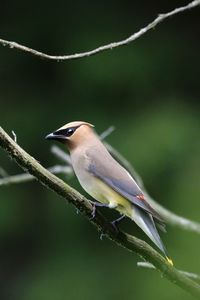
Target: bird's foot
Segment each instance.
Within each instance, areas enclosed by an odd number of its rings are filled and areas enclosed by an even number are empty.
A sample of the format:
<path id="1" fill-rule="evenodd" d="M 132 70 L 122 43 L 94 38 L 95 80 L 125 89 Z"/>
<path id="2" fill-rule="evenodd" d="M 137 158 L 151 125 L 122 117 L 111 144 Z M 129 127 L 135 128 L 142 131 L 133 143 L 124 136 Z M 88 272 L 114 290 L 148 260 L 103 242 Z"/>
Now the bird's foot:
<path id="1" fill-rule="evenodd" d="M 102 232 L 100 235 L 100 240 L 103 240 L 103 237 L 107 235 L 106 234 Z"/>
<path id="2" fill-rule="evenodd" d="M 107 206 L 109 205 L 98 202 L 92 202 L 93 205 L 91 215 L 91 219 L 94 219 L 96 214 L 96 207 L 109 207 Z"/>
<path id="3" fill-rule="evenodd" d="M 113 221 L 111 223 L 117 232 L 119 231 L 118 225 L 126 216 L 125 215 L 121 215 L 120 217 Z"/>

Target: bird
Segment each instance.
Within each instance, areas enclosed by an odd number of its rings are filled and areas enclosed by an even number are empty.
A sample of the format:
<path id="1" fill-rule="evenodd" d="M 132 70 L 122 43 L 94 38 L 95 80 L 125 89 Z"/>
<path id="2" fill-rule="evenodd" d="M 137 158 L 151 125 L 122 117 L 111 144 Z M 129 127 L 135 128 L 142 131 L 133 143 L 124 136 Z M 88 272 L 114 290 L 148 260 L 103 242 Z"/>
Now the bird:
<path id="1" fill-rule="evenodd" d="M 172 259 L 170 258 L 164 245 L 161 239 L 156 226 L 161 227 L 164 223 L 158 212 L 149 204 L 143 192 L 129 172 L 118 162 L 111 155 L 95 131 L 93 125 L 87 122 L 81 121 L 75 121 L 66 124 L 53 132 L 47 135 L 45 139 L 58 141 L 66 145 L 69 151 L 73 169 L 79 182 L 82 187 L 95 201 L 93 201 L 94 207 L 96 210 L 96 206 L 104 206 L 118 211 L 121 216 L 118 220 L 120 220 L 124 217 L 127 217 L 134 221 L 160 250 L 166 258 L 167 262 L 171 265 L 173 265 Z"/>

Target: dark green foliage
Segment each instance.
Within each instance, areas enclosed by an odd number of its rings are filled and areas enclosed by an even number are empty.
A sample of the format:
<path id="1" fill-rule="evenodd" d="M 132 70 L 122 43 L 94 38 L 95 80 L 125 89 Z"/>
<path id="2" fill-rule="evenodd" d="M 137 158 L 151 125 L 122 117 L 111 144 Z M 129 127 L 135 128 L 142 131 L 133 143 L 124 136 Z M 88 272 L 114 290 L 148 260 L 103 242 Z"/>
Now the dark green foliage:
<path id="1" fill-rule="evenodd" d="M 200 51 L 199 36 L 199 8 L 170 19 L 133 44 L 85 59 L 60 63 L 43 61 L 14 50 L 0 47 L 1 64 L 0 71 L 0 113 L 1 125 L 8 131 L 14 130 L 18 137 L 19 143 L 45 166 L 49 166 L 58 163 L 55 157 L 49 152 L 50 146 L 44 139 L 45 135 L 67 122 L 75 120 L 84 120 L 95 124 L 99 133 L 111 125 L 116 125 L 116 130 L 108 139 L 110 143 L 127 157 L 141 175 L 150 194 L 161 203 L 175 212 L 198 221 L 199 217 L 200 146 L 199 139 L 200 118 L 199 95 L 199 55 Z M 54 194 L 37 183 L 28 183 L 22 185 L 0 188 L 0 275 L 1 281 L 0 296 L 2 300 L 21 300 L 104 299 L 118 300 L 147 299 L 191 299 L 187 294 L 158 276 L 156 272 L 136 268 L 137 256 L 134 261 L 131 255 L 106 240 L 101 241 L 92 227 L 82 216 L 78 216 L 73 208 L 63 202 Z M 59 1 L 50 3 L 46 1 L 36 1 L 29 3 L 20 0 L 12 3 L 6 2 L 1 4 L 0 17 L 1 38 L 12 40 L 51 54 L 68 54 L 91 49 L 108 42 L 122 39 L 150 22 L 158 13 L 167 11 L 180 5 L 180 1 L 140 1 L 136 3 L 132 1 L 74 2 Z M 198 235 L 167 227 L 168 233 L 163 238 L 177 267 L 200 274 L 199 257 L 200 240 Z M 22 171 L 0 150 L 0 165 L 12 175 Z M 135 224 L 128 223 L 127 230 L 139 237 L 145 238 Z M 69 183 L 83 192 L 74 178 Z"/>

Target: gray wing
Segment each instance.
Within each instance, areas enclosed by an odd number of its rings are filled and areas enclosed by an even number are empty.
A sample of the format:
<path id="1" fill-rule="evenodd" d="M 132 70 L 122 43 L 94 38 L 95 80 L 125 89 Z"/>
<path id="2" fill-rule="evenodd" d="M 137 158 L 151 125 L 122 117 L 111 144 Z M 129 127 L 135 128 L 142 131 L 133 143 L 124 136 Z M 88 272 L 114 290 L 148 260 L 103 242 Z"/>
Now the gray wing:
<path id="1" fill-rule="evenodd" d="M 95 161 L 91 159 L 88 169 L 89 172 L 110 186 L 114 190 L 120 194 L 131 202 L 135 205 L 141 208 L 152 215 L 159 223 L 163 223 L 163 221 L 159 214 L 151 207 L 145 199 L 144 195 L 134 180 L 129 174 L 122 166 L 118 164 L 118 162 L 113 159 L 112 156 L 108 157 L 105 157 L 100 160 L 96 154 Z"/>

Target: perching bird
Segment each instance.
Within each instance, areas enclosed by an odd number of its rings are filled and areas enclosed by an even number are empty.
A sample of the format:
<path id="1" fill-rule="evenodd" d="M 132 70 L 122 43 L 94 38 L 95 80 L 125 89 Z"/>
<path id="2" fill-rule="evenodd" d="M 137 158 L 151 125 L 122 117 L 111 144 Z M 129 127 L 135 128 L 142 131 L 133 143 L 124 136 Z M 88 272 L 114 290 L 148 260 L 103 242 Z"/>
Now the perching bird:
<path id="1" fill-rule="evenodd" d="M 97 200 L 100 205 L 115 209 L 135 222 L 147 235 L 164 254 L 169 264 L 173 265 L 172 261 L 169 257 L 156 228 L 155 223 L 162 224 L 162 220 L 158 213 L 148 204 L 143 193 L 133 178 L 110 154 L 93 129 L 93 125 L 86 122 L 77 121 L 69 123 L 50 134 L 45 138 L 59 141 L 67 145 L 70 152 L 71 160 L 74 171 L 83 189 L 96 200 Z"/>

